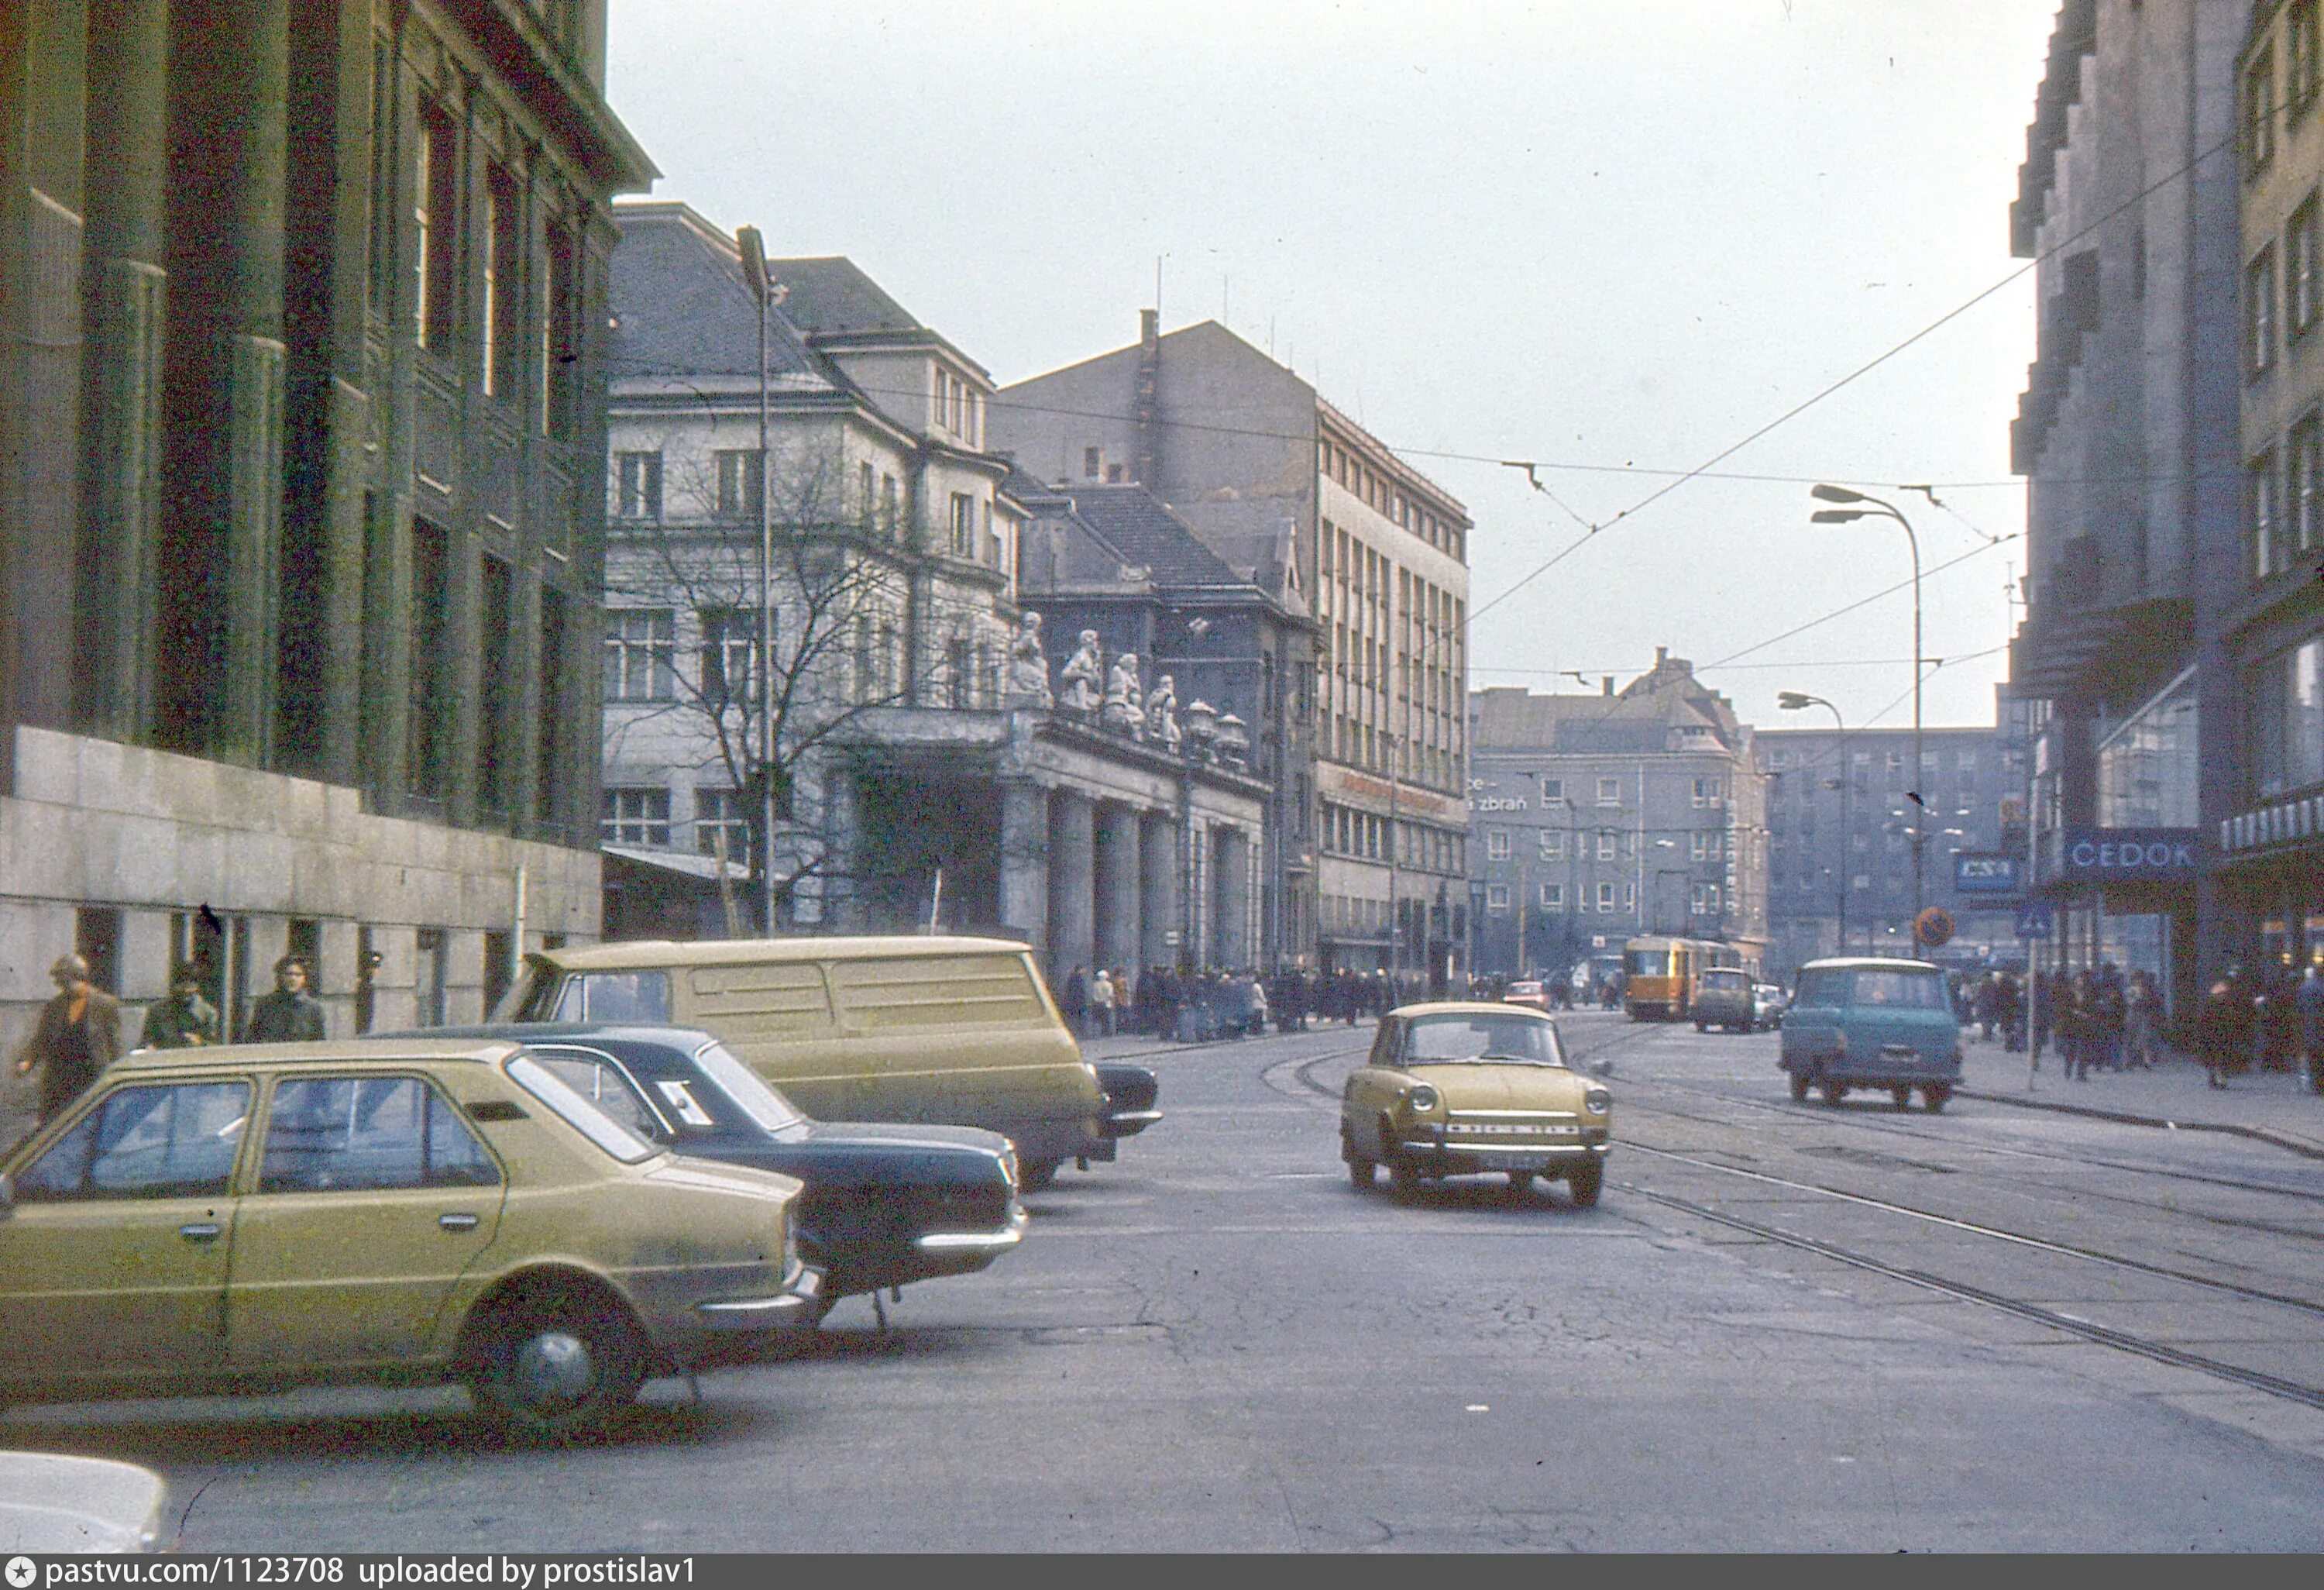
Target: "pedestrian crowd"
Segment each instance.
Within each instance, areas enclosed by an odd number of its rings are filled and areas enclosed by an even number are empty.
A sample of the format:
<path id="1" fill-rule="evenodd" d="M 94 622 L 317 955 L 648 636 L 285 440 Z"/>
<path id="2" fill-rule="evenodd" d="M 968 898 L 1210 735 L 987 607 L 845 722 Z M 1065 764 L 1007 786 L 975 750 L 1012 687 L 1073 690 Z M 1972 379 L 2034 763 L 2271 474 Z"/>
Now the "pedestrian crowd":
<path id="1" fill-rule="evenodd" d="M 1279 1031 L 1305 1031 L 1312 1021 L 1353 1024 L 1360 1019 L 1379 1016 L 1400 1002 L 1386 973 L 1288 968 L 1268 975 L 1251 969 L 1148 967 L 1094 968 L 1076 964 L 1057 987 L 1060 1010 L 1074 1031 L 1090 1039 L 1128 1032 L 1188 1042 L 1259 1035 L 1271 1022 Z M 1401 999 L 1423 997 L 1426 991 L 1419 980 L 1406 979 Z"/>

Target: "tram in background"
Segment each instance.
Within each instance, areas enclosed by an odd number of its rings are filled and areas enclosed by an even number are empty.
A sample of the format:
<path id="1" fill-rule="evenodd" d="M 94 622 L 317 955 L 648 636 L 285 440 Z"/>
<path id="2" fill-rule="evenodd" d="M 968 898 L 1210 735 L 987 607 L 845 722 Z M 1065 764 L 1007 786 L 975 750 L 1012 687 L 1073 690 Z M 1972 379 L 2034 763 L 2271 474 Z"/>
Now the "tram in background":
<path id="1" fill-rule="evenodd" d="M 1715 966 L 1742 966 L 1741 954 L 1734 946 L 1705 940 L 1654 935 L 1632 938 L 1625 944 L 1623 957 L 1625 978 L 1624 1010 L 1633 1021 L 1677 1021 L 1688 1018 L 1703 972 Z"/>

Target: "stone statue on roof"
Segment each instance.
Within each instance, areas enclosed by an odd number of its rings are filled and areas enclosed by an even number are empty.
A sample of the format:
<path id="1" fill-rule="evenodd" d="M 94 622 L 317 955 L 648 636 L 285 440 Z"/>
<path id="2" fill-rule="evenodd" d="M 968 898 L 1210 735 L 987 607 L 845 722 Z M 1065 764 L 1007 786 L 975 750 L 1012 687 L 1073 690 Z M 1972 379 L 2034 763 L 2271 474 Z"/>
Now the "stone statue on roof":
<path id="1" fill-rule="evenodd" d="M 1102 720 L 1105 726 L 1136 740 L 1143 740 L 1147 722 L 1142 685 L 1139 674 L 1139 663 L 1136 654 L 1124 652 L 1114 662 L 1104 700 Z"/>
<path id="2" fill-rule="evenodd" d="M 1048 666 L 1041 636 L 1042 615 L 1030 611 L 1023 615 L 1019 631 L 1011 642 L 1007 707 L 1013 709 L 1049 710 L 1056 702 L 1048 680 Z"/>
<path id="3" fill-rule="evenodd" d="M 1163 674 L 1148 693 L 1145 704 L 1148 738 L 1173 755 L 1178 754 L 1182 745 L 1183 735 L 1177 722 L 1174 675 Z"/>
<path id="4" fill-rule="evenodd" d="M 1067 710 L 1085 717 L 1095 716 L 1103 700 L 1103 672 L 1102 650 L 1096 630 L 1081 631 L 1077 649 L 1062 667 L 1057 701 Z"/>

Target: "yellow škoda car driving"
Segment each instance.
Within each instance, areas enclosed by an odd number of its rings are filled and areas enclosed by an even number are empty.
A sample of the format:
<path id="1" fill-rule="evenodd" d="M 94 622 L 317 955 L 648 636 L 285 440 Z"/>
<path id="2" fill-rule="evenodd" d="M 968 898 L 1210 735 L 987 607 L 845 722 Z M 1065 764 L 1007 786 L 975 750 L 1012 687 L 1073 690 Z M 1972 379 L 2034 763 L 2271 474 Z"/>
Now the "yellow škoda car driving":
<path id="1" fill-rule="evenodd" d="M 1407 1191 L 1423 1179 L 1482 1172 L 1503 1172 L 1518 1190 L 1538 1177 L 1564 1179 L 1577 1206 L 1596 1204 L 1610 1145 L 1611 1095 L 1602 1084 L 1569 1069 L 1554 1022 L 1545 1014 L 1502 1003 L 1434 1003 L 1399 1007 L 1381 1021 L 1368 1063 L 1349 1077 L 1342 1095 L 1342 1154 L 1359 1189 L 1373 1186 L 1376 1167 L 1386 1165 L 1395 1188 Z"/>

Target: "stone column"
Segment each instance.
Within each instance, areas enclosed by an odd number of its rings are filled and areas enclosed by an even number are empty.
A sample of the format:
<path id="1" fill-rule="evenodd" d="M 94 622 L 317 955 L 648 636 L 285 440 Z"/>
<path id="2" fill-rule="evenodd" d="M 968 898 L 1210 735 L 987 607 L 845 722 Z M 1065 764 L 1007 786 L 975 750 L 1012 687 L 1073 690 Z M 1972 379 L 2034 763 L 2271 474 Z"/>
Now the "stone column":
<path id="1" fill-rule="evenodd" d="M 1250 862 L 1249 837 L 1242 829 L 1221 829 L 1217 842 L 1217 961 L 1224 967 L 1240 970 L 1250 962 Z"/>
<path id="2" fill-rule="evenodd" d="M 1141 839 L 1143 927 L 1140 966 L 1175 966 L 1179 958 L 1179 948 L 1169 940 L 1168 934 L 1184 929 L 1180 874 L 1183 864 L 1180 824 L 1167 813 L 1149 813 L 1144 818 Z"/>
<path id="3" fill-rule="evenodd" d="M 1048 947 L 1053 978 L 1060 987 L 1073 966 L 1092 966 L 1095 953 L 1093 925 L 1093 813 L 1091 800 L 1074 790 L 1053 790 L 1049 803 Z"/>
<path id="4" fill-rule="evenodd" d="M 1000 916 L 1004 928 L 1021 934 L 1038 953 L 1048 948 L 1049 868 L 1048 864 L 1049 803 L 1047 792 L 1035 784 L 1007 783 L 1002 786 L 1000 875 Z"/>
<path id="5" fill-rule="evenodd" d="M 1096 825 L 1095 896 L 1097 963 L 1116 969 L 1137 965 L 1141 943 L 1140 924 L 1141 866 L 1139 855 L 1140 827 L 1138 812 L 1126 805 L 1109 802 L 1100 809 Z"/>

